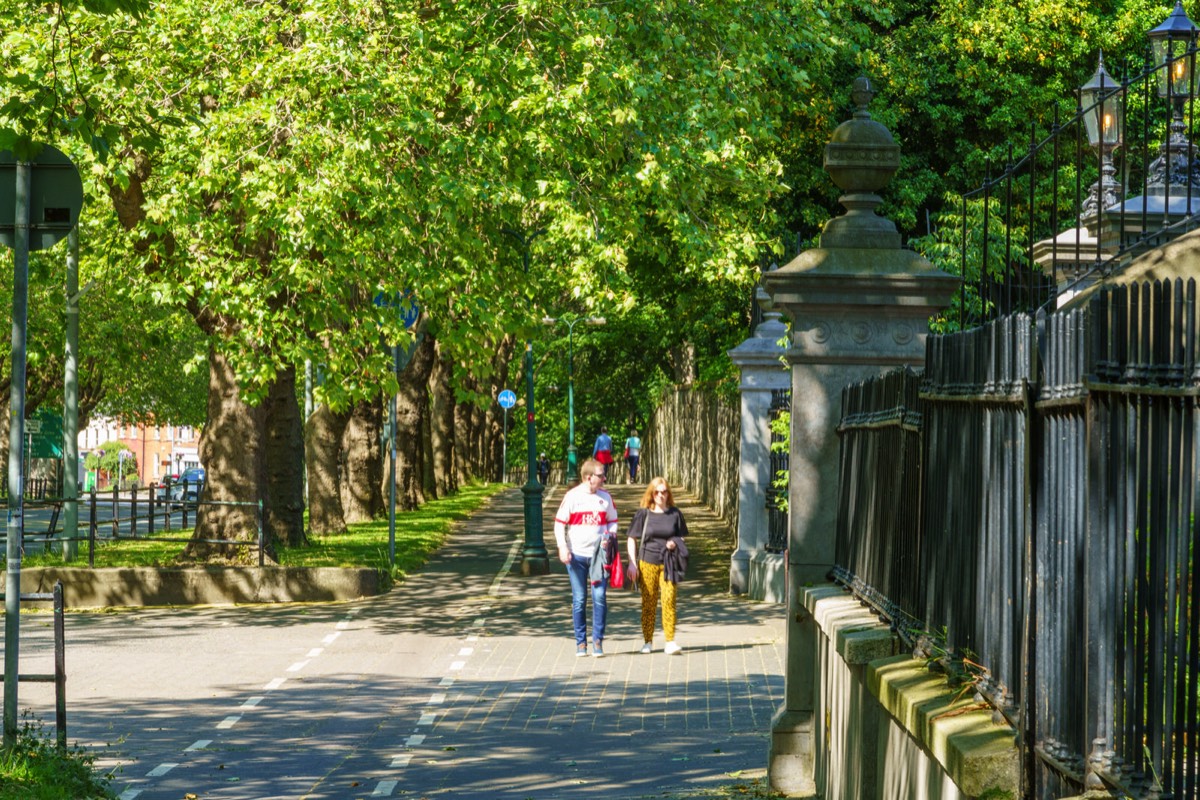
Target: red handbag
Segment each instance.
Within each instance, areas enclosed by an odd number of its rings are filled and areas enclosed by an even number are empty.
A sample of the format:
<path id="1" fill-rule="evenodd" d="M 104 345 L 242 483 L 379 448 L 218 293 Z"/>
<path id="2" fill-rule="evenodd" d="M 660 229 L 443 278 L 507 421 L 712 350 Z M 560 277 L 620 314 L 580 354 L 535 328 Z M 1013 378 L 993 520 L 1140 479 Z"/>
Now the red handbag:
<path id="1" fill-rule="evenodd" d="M 616 589 L 622 589 L 626 586 L 625 579 L 625 571 L 622 566 L 619 548 L 608 568 L 610 570 L 609 581 L 609 587 Z"/>

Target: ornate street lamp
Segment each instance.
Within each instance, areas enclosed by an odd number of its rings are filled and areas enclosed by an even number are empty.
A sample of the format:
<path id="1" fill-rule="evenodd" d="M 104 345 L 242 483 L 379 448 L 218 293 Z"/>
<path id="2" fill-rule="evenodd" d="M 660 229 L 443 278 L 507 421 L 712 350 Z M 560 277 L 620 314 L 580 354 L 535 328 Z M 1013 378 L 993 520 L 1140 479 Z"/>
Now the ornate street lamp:
<path id="1" fill-rule="evenodd" d="M 1188 184 L 1192 168 L 1188 160 L 1189 143 L 1184 134 L 1183 106 L 1186 99 L 1192 96 L 1195 88 L 1193 75 L 1195 66 L 1197 27 L 1186 14 L 1180 0 L 1176 0 L 1174 9 L 1165 21 L 1148 33 L 1158 71 L 1158 94 L 1172 104 L 1172 118 L 1168 139 L 1162 146 L 1159 157 L 1149 168 L 1149 183 L 1153 185 Z M 1193 186 L 1197 176 L 1192 175 Z"/>
<path id="2" fill-rule="evenodd" d="M 528 460 L 526 483 L 521 487 L 524 498 L 524 544 L 521 567 L 522 575 L 540 575 L 549 573 L 549 558 L 544 541 L 542 515 L 542 501 L 543 487 L 536 477 L 537 463 L 537 449 L 534 404 L 534 365 L 532 349 L 532 338 L 526 341 L 525 364 L 527 395 L 526 401 Z M 505 234 L 513 237 L 522 248 L 523 268 L 527 279 L 529 271 L 529 253 L 530 243 L 545 230 L 539 229 L 527 234 L 510 229 L 503 229 Z"/>
<path id="3" fill-rule="evenodd" d="M 575 444 L 573 401 L 573 328 L 579 322 L 595 326 L 606 325 L 606 319 L 602 317 L 546 317 L 542 320 L 545 325 L 553 325 L 559 322 L 566 324 L 568 328 L 568 421 L 569 425 L 568 438 L 566 480 L 570 482 L 578 479 L 577 464 L 577 450 Z"/>
<path id="4" fill-rule="evenodd" d="M 1115 171 L 1111 159 L 1112 150 L 1122 145 L 1124 128 L 1124 99 L 1121 86 L 1107 73 L 1101 53 L 1097 71 L 1089 81 L 1079 89 L 1080 103 L 1090 145 L 1100 154 L 1100 177 L 1090 189 L 1089 194 L 1082 207 L 1080 216 L 1082 220 L 1116 204 L 1119 200 L 1120 186 L 1114 178 Z"/>

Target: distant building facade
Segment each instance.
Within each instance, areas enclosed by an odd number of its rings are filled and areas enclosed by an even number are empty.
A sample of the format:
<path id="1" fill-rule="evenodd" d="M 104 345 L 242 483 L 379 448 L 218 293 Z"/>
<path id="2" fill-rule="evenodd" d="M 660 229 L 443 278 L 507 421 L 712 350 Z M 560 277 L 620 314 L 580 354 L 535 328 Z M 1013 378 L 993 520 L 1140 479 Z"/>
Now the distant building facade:
<path id="1" fill-rule="evenodd" d="M 117 440 L 136 455 L 138 476 L 141 484 L 163 483 L 168 476 L 177 476 L 188 468 L 201 466 L 198 453 L 200 431 L 193 426 L 149 426 L 144 424 L 126 423 L 110 418 L 94 417 L 86 428 L 78 434 L 78 447 L 81 458 L 107 443 Z"/>

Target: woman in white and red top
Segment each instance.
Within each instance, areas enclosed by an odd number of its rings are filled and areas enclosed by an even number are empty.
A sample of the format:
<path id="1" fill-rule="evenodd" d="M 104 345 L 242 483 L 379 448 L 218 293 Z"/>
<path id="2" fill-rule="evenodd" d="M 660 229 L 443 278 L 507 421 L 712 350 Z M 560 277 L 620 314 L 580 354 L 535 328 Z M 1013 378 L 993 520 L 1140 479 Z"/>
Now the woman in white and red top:
<path id="1" fill-rule="evenodd" d="M 554 532 L 560 561 L 566 565 L 572 591 L 572 612 L 577 656 L 587 656 L 586 597 L 590 585 L 593 607 L 593 657 L 602 657 L 606 617 L 606 580 L 596 582 L 589 580 L 590 567 L 598 543 L 603 535 L 616 536 L 618 517 L 611 495 L 601 488 L 604 482 L 604 468 L 596 459 L 588 459 L 580 467 L 581 484 L 566 493 L 555 517 Z"/>

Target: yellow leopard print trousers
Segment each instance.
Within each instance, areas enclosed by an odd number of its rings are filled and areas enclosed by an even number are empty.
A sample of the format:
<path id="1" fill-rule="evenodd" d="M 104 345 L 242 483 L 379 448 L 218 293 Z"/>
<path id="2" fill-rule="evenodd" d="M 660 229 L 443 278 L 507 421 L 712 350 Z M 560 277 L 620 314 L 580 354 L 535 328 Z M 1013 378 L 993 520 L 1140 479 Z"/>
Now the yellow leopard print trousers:
<path id="1" fill-rule="evenodd" d="M 644 642 L 652 642 L 657 608 L 661 594 L 662 607 L 662 619 L 666 642 L 674 641 L 676 618 L 676 584 L 666 580 L 664 566 L 660 564 L 652 564 L 639 560 L 639 565 L 642 604 L 641 619 Z"/>

